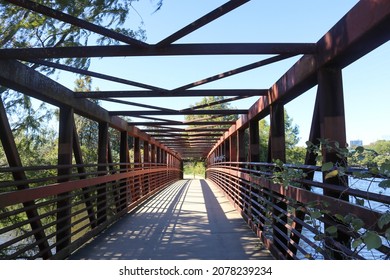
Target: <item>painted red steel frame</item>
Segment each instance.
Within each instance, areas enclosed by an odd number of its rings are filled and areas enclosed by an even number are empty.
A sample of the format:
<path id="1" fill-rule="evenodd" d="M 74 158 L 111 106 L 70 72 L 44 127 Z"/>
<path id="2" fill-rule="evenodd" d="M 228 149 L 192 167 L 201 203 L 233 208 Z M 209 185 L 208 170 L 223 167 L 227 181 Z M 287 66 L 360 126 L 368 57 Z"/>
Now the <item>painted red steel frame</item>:
<path id="1" fill-rule="evenodd" d="M 321 67 L 334 65 L 338 68 L 342 68 L 348 65 L 384 43 L 390 39 L 390 2 L 386 0 L 380 0 L 376 1 L 360 1 L 333 27 L 317 42 L 317 55 L 305 55 L 280 78 L 268 91 L 268 96 L 260 97 L 258 101 L 250 108 L 247 116 L 242 116 L 221 138 L 208 155 L 209 157 L 221 143 L 232 135 L 236 131 L 248 126 L 249 121 L 253 119 L 259 119 L 269 114 L 269 109 L 272 104 L 280 102 L 284 104 L 293 99 L 312 87 L 317 83 L 317 72 Z"/>
<path id="2" fill-rule="evenodd" d="M 19 62 L 10 60 L 0 60 L 0 84 L 21 92 L 59 107 L 64 106 L 68 106 L 74 108 L 75 113 L 99 122 L 106 122 L 112 127 L 120 131 L 127 131 L 131 137 L 138 137 L 162 148 L 169 153 L 174 155 L 179 159 L 181 158 L 177 153 L 164 146 L 151 137 L 134 126 L 129 126 L 127 122 L 118 117 L 110 116 L 108 111 L 105 110 L 99 106 L 87 100 L 81 100 L 73 97 L 73 92 L 61 85 L 41 74 L 33 70 Z"/>

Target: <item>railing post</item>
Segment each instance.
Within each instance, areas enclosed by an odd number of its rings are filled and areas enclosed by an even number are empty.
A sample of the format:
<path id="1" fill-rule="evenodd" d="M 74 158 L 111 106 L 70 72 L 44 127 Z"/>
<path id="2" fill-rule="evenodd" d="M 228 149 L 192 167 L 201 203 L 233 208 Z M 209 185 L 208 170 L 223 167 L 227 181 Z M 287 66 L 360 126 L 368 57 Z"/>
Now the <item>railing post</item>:
<path id="1" fill-rule="evenodd" d="M 139 137 L 134 137 L 134 167 L 135 169 L 139 169 L 141 166 L 141 160 L 140 145 L 140 141 Z M 137 194 L 135 199 L 137 199 L 142 196 L 143 191 L 142 188 L 142 182 L 141 180 L 142 176 L 137 176 L 135 177 L 134 178 L 134 187 L 135 189 Z"/>
<path id="2" fill-rule="evenodd" d="M 259 151 L 260 145 L 259 122 L 256 120 L 251 120 L 249 123 L 249 161 L 252 162 L 260 162 L 260 153 Z"/>
<path id="3" fill-rule="evenodd" d="M 143 145 L 144 149 L 143 160 L 143 169 L 145 170 L 149 168 L 150 164 L 150 155 L 149 142 L 145 140 Z M 145 174 L 144 177 L 145 179 L 144 184 L 145 184 L 144 188 L 145 194 L 149 193 L 149 174 Z"/>
<path id="4" fill-rule="evenodd" d="M 151 162 L 155 167 L 156 159 L 156 147 L 153 143 L 151 146 Z"/>
<path id="5" fill-rule="evenodd" d="M 245 162 L 246 160 L 245 140 L 245 131 L 244 129 L 240 129 L 239 131 L 238 129 L 237 144 L 237 148 L 238 146 L 237 153 L 237 158 L 239 162 Z"/>
<path id="6" fill-rule="evenodd" d="M 225 158 L 225 162 L 229 162 L 231 161 L 230 158 L 230 142 L 231 138 L 229 136 L 227 139 L 226 137 L 223 143 L 223 146 Z"/>
<path id="7" fill-rule="evenodd" d="M 164 150 L 165 149 L 160 148 L 160 161 L 162 164 L 166 164 L 167 162 L 167 158 L 171 155 Z"/>
<path id="8" fill-rule="evenodd" d="M 22 164 L 20 156 L 18 152 L 16 144 L 13 137 L 12 132 L 1 97 L 0 98 L 0 139 L 3 146 L 3 149 L 10 167 L 22 167 Z M 30 220 L 29 224 L 34 232 L 34 238 L 38 241 L 43 241 L 38 244 L 39 252 L 45 252 L 41 254 L 43 258 L 48 259 L 53 255 L 49 249 L 49 244 L 46 238 L 46 235 L 42 227 L 41 220 L 36 218 L 40 216 L 35 206 L 35 201 L 33 201 L 23 203 L 23 207 L 29 210 L 26 210 L 26 217 Z M 13 171 L 12 175 L 15 181 L 26 181 L 27 177 L 24 171 Z M 29 188 L 28 184 L 16 184 L 18 190 L 23 190 Z"/>
<path id="9" fill-rule="evenodd" d="M 347 143 L 346 140 L 346 134 L 344 104 L 343 93 L 342 74 L 341 69 L 335 68 L 321 68 L 318 73 L 318 94 L 319 104 L 320 126 L 321 138 L 330 140 L 331 147 L 335 148 L 335 142 L 338 142 L 340 148 L 345 148 Z M 338 154 L 337 151 L 324 148 L 322 151 L 323 163 L 332 162 L 335 164 L 344 165 L 346 164 L 346 158 L 342 158 L 342 155 Z M 326 183 L 338 185 L 348 188 L 348 179 L 344 176 L 337 176 L 326 179 L 323 173 L 323 181 Z M 339 230 L 338 231 L 335 240 L 347 247 L 350 247 L 351 239 L 348 235 Z M 349 196 L 340 192 L 324 189 L 324 195 L 338 198 L 347 201 L 349 200 Z M 330 253 L 333 258 L 338 259 L 345 258 L 338 250 L 331 249 Z M 325 223 L 325 228 L 331 225 L 326 223 Z M 329 244 L 330 248 L 334 247 Z M 324 216 L 331 219 L 331 217 Z"/>
<path id="10" fill-rule="evenodd" d="M 230 161 L 233 162 L 237 162 L 238 151 L 237 150 L 238 138 L 238 134 L 236 133 L 230 137 L 230 142 L 229 140 L 230 146 Z"/>
<path id="11" fill-rule="evenodd" d="M 270 109 L 270 127 L 269 150 L 270 155 L 269 162 L 275 160 L 279 160 L 285 163 L 286 159 L 285 138 L 284 106 L 281 104 L 274 104 Z M 286 247 L 288 247 L 288 231 L 286 226 L 287 222 L 287 215 L 282 212 L 287 212 L 287 205 L 284 197 L 279 195 L 274 192 L 273 195 L 273 202 L 279 209 L 274 207 L 273 212 L 274 217 L 273 218 L 274 227 L 273 232 L 273 236 L 279 240 L 279 242 L 274 242 L 274 244 L 279 251 L 283 254 L 286 255 L 287 252 Z"/>
<path id="12" fill-rule="evenodd" d="M 58 183 L 69 181 L 69 176 L 72 172 L 72 166 L 71 168 L 72 160 L 73 134 L 74 118 L 74 113 L 72 108 L 64 106 L 60 108 L 59 121 L 59 133 L 58 156 L 58 176 L 65 176 L 65 178 L 58 179 Z M 57 208 L 56 241 L 56 249 L 57 253 L 70 245 L 71 241 L 71 198 L 69 197 L 69 193 L 63 193 L 58 196 Z M 60 166 L 65 165 L 65 168 Z"/>
<path id="13" fill-rule="evenodd" d="M 139 163 L 141 162 L 140 145 L 140 141 L 139 137 L 134 137 L 134 159 L 135 167 L 139 167 Z"/>
<path id="14" fill-rule="evenodd" d="M 128 172 L 129 165 L 130 161 L 129 154 L 128 135 L 128 131 L 122 131 L 120 135 L 120 153 L 121 173 L 125 173 Z M 124 179 L 120 186 L 119 196 L 120 196 L 119 208 L 118 211 L 125 209 L 131 200 L 131 198 L 129 198 L 130 193 L 128 189 L 129 181 L 128 179 Z"/>
<path id="15" fill-rule="evenodd" d="M 150 154 L 149 156 L 150 152 L 149 145 L 148 141 L 144 140 L 144 146 L 143 144 L 144 149 L 143 160 L 144 166 L 145 168 L 145 164 L 149 163 L 150 159 Z"/>
<path id="16" fill-rule="evenodd" d="M 109 139 L 108 130 L 108 124 L 104 122 L 99 122 L 99 126 L 98 149 L 98 169 L 99 175 L 97 176 L 102 176 L 106 175 L 107 170 L 108 158 L 108 137 Z M 106 184 L 98 185 L 97 194 L 97 224 L 99 225 L 107 220 L 107 188 Z"/>
<path id="17" fill-rule="evenodd" d="M 158 164 L 161 164 L 162 163 L 161 158 L 161 151 L 160 147 L 156 147 L 156 159 Z"/>

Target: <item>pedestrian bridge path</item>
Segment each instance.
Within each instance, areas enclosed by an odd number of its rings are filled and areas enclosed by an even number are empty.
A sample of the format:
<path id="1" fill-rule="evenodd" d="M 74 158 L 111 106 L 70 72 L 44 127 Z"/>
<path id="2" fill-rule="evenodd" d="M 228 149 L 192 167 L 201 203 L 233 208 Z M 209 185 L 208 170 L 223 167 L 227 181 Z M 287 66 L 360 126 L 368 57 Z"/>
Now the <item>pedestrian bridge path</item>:
<path id="1" fill-rule="evenodd" d="M 144 260 L 153 259 L 169 260 L 173 259 L 177 260 L 198 259 L 202 260 L 215 259 L 221 260 L 230 259 L 250 260 L 265 259 L 273 259 L 269 251 L 265 249 L 259 239 L 250 229 L 223 193 L 211 182 L 204 180 L 181 180 L 164 189 L 151 199 L 147 201 L 105 231 L 72 255 L 69 259 L 83 259 L 106 260 L 140 259 Z"/>

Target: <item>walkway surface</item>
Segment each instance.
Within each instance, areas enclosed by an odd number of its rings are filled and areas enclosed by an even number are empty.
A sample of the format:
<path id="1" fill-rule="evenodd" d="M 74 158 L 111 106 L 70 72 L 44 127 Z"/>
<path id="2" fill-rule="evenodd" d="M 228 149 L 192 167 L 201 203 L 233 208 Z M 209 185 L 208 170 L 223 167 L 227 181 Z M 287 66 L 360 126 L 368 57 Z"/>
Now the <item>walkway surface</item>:
<path id="1" fill-rule="evenodd" d="M 70 259 L 112 259 L 116 260 L 131 259 L 139 259 L 143 260 L 154 259 L 177 260 L 198 259 L 202 260 L 213 259 L 219 260 L 230 259 L 272 259 L 270 253 L 262 247 L 260 240 L 249 228 L 239 214 L 219 189 L 211 183 L 210 184 L 204 180 L 181 180 L 161 192 L 129 214 L 124 217 L 115 224 L 82 248 L 73 254 Z"/>

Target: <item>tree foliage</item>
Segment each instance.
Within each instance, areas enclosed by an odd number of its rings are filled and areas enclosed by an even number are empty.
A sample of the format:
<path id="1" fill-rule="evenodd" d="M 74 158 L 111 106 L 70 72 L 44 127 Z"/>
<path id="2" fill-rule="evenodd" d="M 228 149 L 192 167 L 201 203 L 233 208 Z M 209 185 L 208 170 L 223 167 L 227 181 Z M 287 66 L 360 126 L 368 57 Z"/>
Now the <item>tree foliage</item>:
<path id="1" fill-rule="evenodd" d="M 84 163 L 97 163 L 98 134 L 99 130 L 99 126 L 97 122 L 75 114 L 75 124 L 83 156 Z M 86 77 L 77 79 L 75 82 L 75 86 L 74 90 L 78 92 L 87 92 L 91 91 L 92 87 L 92 81 L 91 77 L 87 76 Z M 100 103 L 99 100 L 92 99 L 91 102 L 98 104 Z"/>
<path id="2" fill-rule="evenodd" d="M 225 98 L 222 96 L 208 96 L 203 98 L 202 99 L 202 100 L 194 105 L 190 106 L 192 107 L 196 107 L 201 106 L 206 107 L 203 109 L 210 110 L 216 110 L 235 109 L 228 102 L 222 103 L 220 102 L 224 102 Z M 191 121 L 199 119 L 205 120 L 222 121 L 233 121 L 237 119 L 238 115 L 234 114 L 230 115 L 219 116 L 204 114 L 206 115 L 186 115 L 185 118 L 186 121 Z"/>
<path id="3" fill-rule="evenodd" d="M 9 3 L 4 1 L 0 1 L 0 48 L 58 47 L 81 46 L 93 44 L 104 45 L 118 44 L 119 42 L 101 35 L 89 31 Z M 49 128 L 45 126 L 54 115 L 54 111 L 42 103 L 41 105 L 33 106 L 36 102 L 28 96 L 0 86 L 0 93 L 8 114 L 14 135 L 21 154 L 32 156 L 38 150 L 38 146 L 43 147 L 43 142 L 57 143 L 52 139 L 48 140 L 42 136 L 56 137 L 55 132 L 45 130 Z M 35 2 L 68 14 L 91 23 L 102 26 L 128 36 L 142 41 L 146 40 L 146 33 L 141 24 L 135 28 L 128 25 L 128 20 L 132 15 L 139 16 L 132 5 L 136 0 L 80 0 L 76 1 L 62 0 L 57 1 L 43 0 L 37 0 Z M 76 126 L 78 130 L 82 147 L 93 147 L 97 145 L 97 124 L 89 120 L 76 116 Z M 91 61 L 87 58 L 67 58 L 65 59 L 52 59 L 52 61 L 87 70 Z M 76 80 L 76 90 L 81 91 L 90 91 L 91 83 L 90 76 Z M 47 74 L 54 74 L 54 69 L 28 63 L 33 68 Z M 89 156 L 91 149 L 85 148 L 86 162 L 93 161 L 94 155 Z M 161 8 L 163 0 L 156 0 L 156 11 Z M 0 161 L 2 165 L 6 162 L 3 157 Z"/>
<path id="4" fill-rule="evenodd" d="M 117 44 L 118 42 L 104 36 L 93 33 L 89 31 L 9 3 L 4 1 L 0 1 L 0 48 L 58 47 L 83 46 L 90 44 L 106 45 L 111 44 Z M 132 14 L 136 16 L 132 3 L 139 0 L 80 0 L 76 1 L 62 0 L 57 1 L 43 0 L 37 0 L 35 2 L 63 12 L 88 22 L 102 26 L 139 40 L 146 40 L 146 34 L 141 25 L 134 30 L 128 26 L 127 21 Z M 48 118 L 54 113 L 48 109 L 43 110 L 43 104 L 38 111 L 33 109 L 31 98 L 27 96 L 0 86 L 0 93 L 10 119 L 14 132 L 18 134 L 23 133 L 35 136 L 34 130 L 39 130 L 40 125 L 45 123 L 43 119 Z M 52 59 L 52 61 L 62 63 L 83 69 L 88 69 L 90 62 L 89 58 L 67 58 L 63 59 Z M 47 74 L 53 74 L 55 69 L 27 63 L 31 67 Z M 159 1 L 156 6 L 161 7 L 163 1 Z M 29 145 L 33 142 L 29 141 Z"/>
<path id="5" fill-rule="evenodd" d="M 363 147 L 357 147 L 350 152 L 348 159 L 350 165 L 358 165 L 370 168 L 374 168 L 380 166 L 381 166 L 387 162 L 390 162 L 390 141 L 386 140 L 379 140 Z"/>
<path id="6" fill-rule="evenodd" d="M 194 180 L 198 176 L 204 177 L 205 171 L 205 166 L 204 162 L 200 161 L 198 161 L 195 159 L 193 159 L 193 160 L 184 164 L 184 174 L 192 176 Z"/>
<path id="7" fill-rule="evenodd" d="M 306 149 L 303 147 L 297 147 L 299 140 L 299 126 L 293 123 L 293 118 L 289 116 L 287 111 L 284 110 L 285 135 L 286 149 L 286 162 L 291 163 L 303 163 L 305 157 Z M 268 142 L 270 130 L 270 125 L 266 119 L 261 119 L 259 122 L 260 144 L 260 161 L 266 162 L 268 158 Z"/>

